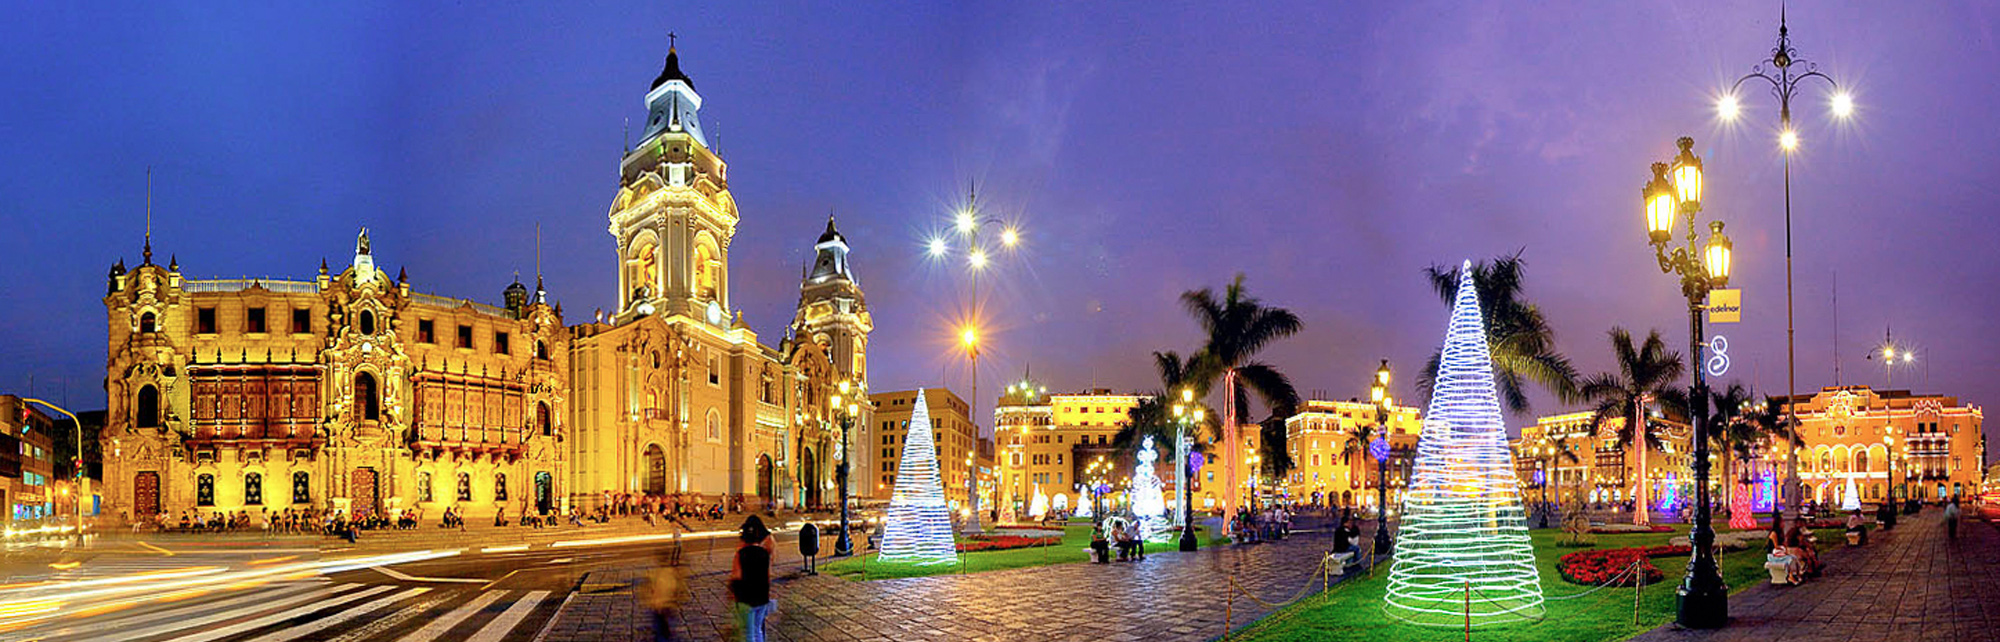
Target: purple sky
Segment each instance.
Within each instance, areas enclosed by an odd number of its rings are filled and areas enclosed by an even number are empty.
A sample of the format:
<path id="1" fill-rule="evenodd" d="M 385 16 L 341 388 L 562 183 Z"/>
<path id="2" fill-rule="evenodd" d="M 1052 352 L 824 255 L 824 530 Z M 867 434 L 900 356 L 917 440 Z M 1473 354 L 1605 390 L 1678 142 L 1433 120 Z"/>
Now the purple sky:
<path id="1" fill-rule="evenodd" d="M 1746 321 L 1729 328 L 1735 377 L 1771 393 L 1784 390 L 1782 194 L 1774 99 L 1745 94 L 1746 122 L 1727 127 L 1712 117 L 1716 91 L 1767 55 L 1777 32 L 1777 3 L 1549 3 L 1524 11 L 1512 3 L 1399 2 L 1204 12 L 1010 3 L 968 8 L 777 6 L 673 13 L 662 5 L 533 11 L 473 8 L 290 8 L 243 14 L 137 5 L 116 11 L 25 4 L 0 27 L 0 204 L 10 232 L 0 236 L 0 390 L 59 395 L 66 380 L 72 406 L 101 407 L 104 272 L 113 261 L 138 262 L 148 164 L 154 167 L 155 250 L 195 277 L 310 278 L 322 257 L 345 264 L 358 226 L 371 227 L 378 261 L 428 292 L 496 302 L 515 269 L 532 278 L 534 222 L 544 224 L 547 284 L 575 323 L 614 300 L 613 240 L 604 232 L 625 121 L 644 117 L 642 99 L 674 30 L 743 215 L 733 254 L 733 299 L 767 341 L 777 342 L 796 302 L 799 267 L 830 208 L 838 212 L 876 319 L 871 373 L 877 390 L 967 382 L 947 328 L 962 306 L 960 272 L 924 261 L 921 245 L 976 179 L 989 211 L 1021 223 L 1027 246 L 990 277 L 981 408 L 1029 363 L 1053 390 L 1153 388 L 1149 351 L 1193 348 L 1197 331 L 1174 297 L 1244 271 L 1255 294 L 1299 313 L 1307 329 L 1267 354 L 1305 389 L 1357 397 L 1378 358 L 1393 360 L 1400 394 L 1442 334 L 1446 310 L 1420 278 L 1424 265 L 1526 250 L 1532 299 L 1544 305 L 1565 350 L 1586 373 L 1609 367 L 1606 328 L 1658 329 L 1685 346 L 1683 303 L 1644 245 L 1637 189 L 1680 134 L 1694 136 L 1709 168 L 1708 213 L 1730 223 Z M 1854 90 L 1859 119 L 1836 124 L 1817 85 L 1795 106 L 1804 144 L 1793 168 L 1800 390 L 1833 384 L 1832 284 L 1838 271 L 1844 382 L 1881 385 L 1884 371 L 1864 356 L 1889 324 L 1920 358 L 1896 383 L 1984 404 L 2000 396 L 1992 365 L 2000 228 L 1992 220 L 2000 141 L 1983 122 L 2000 109 L 1994 6 L 1975 3 L 1852 3 L 1794 5 L 1790 24 L 1799 52 Z"/>

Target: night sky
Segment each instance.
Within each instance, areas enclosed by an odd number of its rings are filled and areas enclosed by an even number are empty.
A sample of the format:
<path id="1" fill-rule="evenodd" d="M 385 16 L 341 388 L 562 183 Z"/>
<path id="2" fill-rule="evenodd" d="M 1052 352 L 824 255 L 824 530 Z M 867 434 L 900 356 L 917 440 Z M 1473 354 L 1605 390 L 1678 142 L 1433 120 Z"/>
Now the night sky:
<path id="1" fill-rule="evenodd" d="M 1028 367 L 1053 390 L 1155 388 L 1150 351 L 1194 348 L 1197 330 L 1175 296 L 1244 273 L 1254 294 L 1299 313 L 1306 330 L 1266 353 L 1303 390 L 1358 397 L 1379 358 L 1397 366 L 1399 396 L 1441 337 L 1447 310 L 1420 276 L 1423 266 L 1523 251 L 1530 298 L 1544 306 L 1563 348 L 1586 373 L 1610 367 L 1607 328 L 1658 329 L 1685 350 L 1683 299 L 1645 246 L 1638 190 L 1678 136 L 1693 135 L 1708 167 L 1708 214 L 1729 222 L 1746 322 L 1727 327 L 1735 378 L 1772 394 L 1784 391 L 1782 174 L 1775 99 L 1747 90 L 1740 124 L 1714 118 L 1717 92 L 1768 55 L 1778 30 L 1778 3 L 1551 3 L 1307 3 L 1216 11 L 1142 3 L 1092 9 L 1024 3 L 857 6 L 812 3 L 719 10 L 663 4 L 500 11 L 479 6 L 299 6 L 239 13 L 151 6 L 81 9 L 50 2 L 17 4 L 0 27 L 0 301 L 0 391 L 63 397 L 75 408 L 102 408 L 106 269 L 140 260 L 148 165 L 153 168 L 154 250 L 193 277 L 312 278 L 322 256 L 340 269 L 365 225 L 384 269 L 406 268 L 417 290 L 496 303 L 516 271 L 533 282 L 535 223 L 543 224 L 546 284 L 574 324 L 615 303 L 615 254 L 605 224 L 627 121 L 644 120 L 643 99 L 674 31 L 743 216 L 732 251 L 732 298 L 764 341 L 776 344 L 793 315 L 800 269 L 830 210 L 838 216 L 875 318 L 870 374 L 876 390 L 968 383 L 951 328 L 965 311 L 963 269 L 926 261 L 922 250 L 976 180 L 985 211 L 1020 224 L 1026 244 L 984 279 L 989 344 L 981 364 L 981 415 L 1001 386 Z M 1995 207 L 2000 63 L 1991 3 L 1808 3 L 1790 7 L 1793 46 L 1852 90 L 1859 113 L 1850 124 L 1832 119 L 1824 86 L 1810 84 L 1794 107 L 1804 143 L 1793 165 L 1800 391 L 1834 383 L 1836 274 L 1842 382 L 1882 385 L 1882 366 L 1865 358 L 1890 325 L 1919 361 L 1896 374 L 1896 387 L 1950 393 L 1977 405 L 2000 399 Z"/>

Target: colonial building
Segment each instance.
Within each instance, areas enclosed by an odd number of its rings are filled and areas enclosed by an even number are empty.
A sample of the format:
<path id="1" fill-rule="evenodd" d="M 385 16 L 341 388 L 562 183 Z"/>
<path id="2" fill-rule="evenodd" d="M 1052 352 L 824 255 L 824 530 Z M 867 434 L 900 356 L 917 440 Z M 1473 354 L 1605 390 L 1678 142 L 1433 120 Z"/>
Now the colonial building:
<path id="1" fill-rule="evenodd" d="M 1648 498 L 1655 508 L 1691 496 L 1693 485 L 1691 470 L 1691 430 L 1685 423 L 1671 418 L 1650 415 L 1647 421 L 1653 444 L 1645 454 L 1644 472 L 1639 471 L 1639 439 L 1620 444 L 1619 435 L 1628 420 L 1616 417 L 1597 423 L 1594 412 L 1588 411 L 1541 417 L 1534 426 L 1521 428 L 1521 437 L 1511 443 L 1516 470 L 1527 502 L 1540 502 L 1545 491 L 1549 502 L 1623 503 L 1634 498 L 1640 482 L 1648 485 Z"/>
<path id="2" fill-rule="evenodd" d="M 1375 433 L 1386 437 L 1391 453 L 1379 471 L 1377 460 L 1369 454 L 1365 443 L 1357 444 L 1353 437 L 1358 427 L 1375 424 L 1378 406 L 1371 402 L 1307 400 L 1298 407 L 1298 413 L 1286 420 L 1287 448 L 1295 466 L 1284 484 L 1294 501 L 1333 506 L 1375 506 L 1380 495 L 1376 489 L 1386 482 L 1390 506 L 1397 505 L 1408 480 L 1418 438 L 1422 430 L 1421 410 L 1408 406 L 1390 406 L 1386 432 Z"/>
<path id="3" fill-rule="evenodd" d="M 859 497 L 885 501 L 892 496 L 917 392 L 916 390 L 871 393 L 871 397 L 875 410 L 870 429 L 857 434 L 856 448 L 873 450 L 865 456 L 858 452 L 856 462 L 870 461 L 872 468 L 859 468 L 853 480 Z M 924 389 L 934 441 L 943 493 L 949 505 L 954 509 L 964 506 L 968 491 L 968 461 L 975 455 L 979 443 L 978 428 L 970 419 L 968 403 L 945 387 Z M 992 494 L 982 487 L 982 498 Z"/>
<path id="4" fill-rule="evenodd" d="M 1107 503 L 1117 505 L 1130 479 L 1134 463 L 1115 453 L 1112 444 L 1117 432 L 1129 422 L 1129 413 L 1148 395 L 1114 394 L 1108 389 L 1093 389 L 1073 394 L 1048 394 L 1045 386 L 1027 379 L 1010 385 L 1000 397 L 995 410 L 995 437 L 998 505 L 1002 515 L 1028 516 L 1039 493 L 1048 509 L 1073 509 L 1091 499 L 1083 489 L 1086 482 L 1100 480 L 1113 488 Z M 1160 476 L 1171 499 L 1174 484 L 1172 460 L 1163 456 L 1156 472 Z"/>
<path id="5" fill-rule="evenodd" d="M 107 514 L 134 518 L 190 510 L 320 509 L 360 516 L 413 508 L 436 514 L 449 507 L 471 516 L 590 507 L 619 494 L 810 505 L 823 503 L 837 457 L 827 394 L 838 377 L 865 379 L 866 342 L 872 323 L 847 259 L 847 244 L 830 219 L 806 271 L 789 338 L 774 347 L 761 343 L 729 301 L 728 252 L 739 218 L 727 185 L 727 166 L 707 146 L 698 117 L 701 101 L 672 49 L 646 97 L 649 115 L 642 142 L 626 154 L 608 215 L 620 285 L 616 311 L 608 317 L 566 327 L 559 306 L 549 305 L 539 277 L 533 292 L 517 281 L 502 292 L 503 307 L 426 294 L 377 268 L 364 229 L 350 264 L 335 273 L 323 262 L 314 280 L 201 280 L 184 277 L 176 260 L 159 267 L 148 243 L 138 268 L 112 267 L 108 287 L 107 427 L 104 433 Z"/>
<path id="6" fill-rule="evenodd" d="M 1933 500 L 1976 495 L 1981 484 L 1985 447 L 1982 409 L 1942 394 L 1915 394 L 1907 390 L 1876 390 L 1866 386 L 1827 387 L 1815 394 L 1794 397 L 1803 445 L 1798 464 L 1805 497 L 1825 503 L 1840 503 L 1848 480 L 1854 480 L 1862 502 L 1877 501 L 1890 496 Z"/>
<path id="7" fill-rule="evenodd" d="M 105 303 L 109 317 L 107 380 L 109 424 L 101 438 L 106 455 L 107 514 L 134 520 L 187 510 L 331 509 L 359 517 L 408 507 L 438 513 L 448 506 L 477 513 L 555 509 L 561 502 L 570 459 L 560 436 L 566 408 L 568 339 L 558 310 L 517 282 L 504 289 L 505 308 L 415 292 L 405 277 L 392 278 L 377 267 L 364 229 L 350 265 L 333 274 L 323 262 L 316 280 L 198 280 L 184 277 L 177 261 L 156 265 L 148 243 L 141 265 L 127 272 L 122 262 L 111 271 Z"/>

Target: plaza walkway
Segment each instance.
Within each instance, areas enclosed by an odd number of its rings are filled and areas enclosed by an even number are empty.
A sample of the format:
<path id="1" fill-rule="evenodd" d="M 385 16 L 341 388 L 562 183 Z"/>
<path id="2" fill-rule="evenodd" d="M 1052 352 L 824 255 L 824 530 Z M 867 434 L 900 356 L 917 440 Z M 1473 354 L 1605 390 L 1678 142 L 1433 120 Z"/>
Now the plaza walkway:
<path id="1" fill-rule="evenodd" d="M 799 641 L 846 640 L 1072 640 L 1098 642 L 1213 639 L 1223 633 L 1226 619 L 1233 628 L 1241 628 L 1271 611 L 1238 594 L 1232 603 L 1225 599 L 1228 576 L 1234 571 L 1239 585 L 1266 602 L 1319 592 L 1318 561 L 1332 543 L 1329 534 L 1299 531 L 1284 541 L 1182 552 L 1151 553 L 1145 561 L 1099 565 L 1076 563 L 973 574 L 862 582 L 796 574 L 796 555 L 781 557 L 773 588 L 780 612 L 768 628 L 772 640 Z M 650 617 L 637 604 L 630 586 L 641 580 L 643 568 L 592 573 L 543 638 L 552 642 L 651 639 Z M 694 599 L 687 612 L 686 631 L 694 639 L 725 639 L 729 619 L 723 581 L 728 571 L 728 549 L 694 559 Z"/>
<path id="2" fill-rule="evenodd" d="M 2000 640 L 2000 532 L 1990 523 L 1968 516 L 1960 523 L 1958 540 L 1947 539 L 1941 509 L 1930 507 L 1917 516 L 1904 516 L 1895 530 L 1871 533 L 1867 547 L 1838 549 L 1822 558 L 1828 563 L 1824 576 L 1799 586 L 1774 586 L 1764 583 L 1732 596 L 1730 626 L 1717 631 L 1688 631 L 1670 624 L 1633 638 L 1637 642 L 1783 642 L 1792 640 L 1890 642 L 1972 642 Z"/>

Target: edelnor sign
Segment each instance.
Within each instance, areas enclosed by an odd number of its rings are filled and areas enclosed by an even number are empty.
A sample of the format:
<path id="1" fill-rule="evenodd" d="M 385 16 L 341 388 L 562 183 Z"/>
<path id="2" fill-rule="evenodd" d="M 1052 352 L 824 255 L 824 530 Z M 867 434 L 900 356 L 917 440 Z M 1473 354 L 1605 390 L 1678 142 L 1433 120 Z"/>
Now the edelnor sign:
<path id="1" fill-rule="evenodd" d="M 1735 323 L 1740 321 L 1741 307 L 1741 293 L 1739 289 L 1719 289 L 1710 291 L 1707 306 L 1707 323 Z"/>

